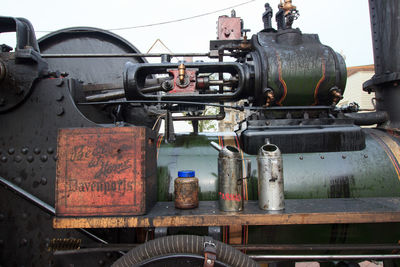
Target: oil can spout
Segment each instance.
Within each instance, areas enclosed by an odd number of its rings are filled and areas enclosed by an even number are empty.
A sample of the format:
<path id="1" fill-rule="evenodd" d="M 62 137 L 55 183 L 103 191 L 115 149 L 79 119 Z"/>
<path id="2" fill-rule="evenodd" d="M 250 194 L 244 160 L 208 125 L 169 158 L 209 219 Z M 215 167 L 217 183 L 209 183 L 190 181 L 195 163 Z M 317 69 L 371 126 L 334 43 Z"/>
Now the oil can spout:
<path id="1" fill-rule="evenodd" d="M 210 145 L 218 151 L 220 152 L 222 149 L 222 147 L 216 143 L 212 141 L 211 140 Z"/>

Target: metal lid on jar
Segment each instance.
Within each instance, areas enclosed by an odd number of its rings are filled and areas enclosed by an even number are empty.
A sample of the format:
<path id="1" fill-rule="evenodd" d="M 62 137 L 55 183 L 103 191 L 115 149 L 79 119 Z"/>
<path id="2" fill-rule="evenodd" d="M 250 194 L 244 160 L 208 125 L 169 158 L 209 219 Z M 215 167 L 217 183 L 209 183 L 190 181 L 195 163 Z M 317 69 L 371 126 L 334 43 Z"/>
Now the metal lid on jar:
<path id="1" fill-rule="evenodd" d="M 181 178 L 195 177 L 195 171 L 191 170 L 181 170 L 183 171 L 178 171 L 178 177 Z"/>

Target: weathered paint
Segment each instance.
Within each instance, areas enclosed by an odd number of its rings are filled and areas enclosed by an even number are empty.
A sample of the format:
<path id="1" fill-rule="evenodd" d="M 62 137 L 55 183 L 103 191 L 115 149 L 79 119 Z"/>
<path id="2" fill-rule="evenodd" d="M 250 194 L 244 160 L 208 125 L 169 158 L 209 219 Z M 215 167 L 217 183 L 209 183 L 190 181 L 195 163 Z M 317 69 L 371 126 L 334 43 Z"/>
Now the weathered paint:
<path id="1" fill-rule="evenodd" d="M 155 195 L 151 191 L 156 190 L 155 184 L 156 172 L 150 170 L 155 168 L 154 160 L 150 161 L 146 159 L 154 155 L 154 138 L 146 127 L 117 127 L 115 128 L 86 128 L 64 129 L 59 130 L 56 193 L 56 210 L 57 216 L 90 216 L 113 215 L 131 215 L 144 214 L 150 203 L 155 201 Z"/>

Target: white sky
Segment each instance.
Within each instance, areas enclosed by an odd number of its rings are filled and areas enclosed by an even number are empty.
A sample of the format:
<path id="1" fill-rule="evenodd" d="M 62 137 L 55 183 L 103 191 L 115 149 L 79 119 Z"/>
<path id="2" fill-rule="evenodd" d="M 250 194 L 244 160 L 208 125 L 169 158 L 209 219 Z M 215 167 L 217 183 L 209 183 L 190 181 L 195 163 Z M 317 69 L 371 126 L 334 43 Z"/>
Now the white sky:
<path id="1" fill-rule="evenodd" d="M 189 17 L 221 9 L 245 2 L 247 0 L 205 0 L 201 1 L 173 0 L 164 1 L 160 0 L 135 1 L 131 0 L 94 1 L 72 0 L 67 1 L 45 0 L 36 1 L 28 0 L 2 0 L 1 15 L 28 18 L 37 31 L 52 31 L 75 26 L 86 26 L 109 29 L 149 24 Z M 368 5 L 368 0 L 292 0 L 300 12 L 300 18 L 292 25 L 301 29 L 303 33 L 318 33 L 322 43 L 345 55 L 347 66 L 373 64 L 373 58 Z M 151 27 L 117 31 L 112 31 L 128 40 L 142 52 L 146 52 L 158 37 L 175 53 L 190 52 L 202 53 L 208 52 L 209 40 L 216 39 L 216 22 L 219 15 L 230 15 L 230 9 L 218 13 L 186 21 Z M 250 35 L 262 30 L 263 25 L 261 16 L 264 11 L 264 2 L 270 2 L 275 14 L 279 0 L 254 0 L 256 1 L 235 8 L 237 16 L 243 18 L 245 28 L 251 29 Z M 0 43 L 10 43 L 8 35 L 0 34 Z M 36 37 L 40 37 L 46 34 L 38 32 Z"/>

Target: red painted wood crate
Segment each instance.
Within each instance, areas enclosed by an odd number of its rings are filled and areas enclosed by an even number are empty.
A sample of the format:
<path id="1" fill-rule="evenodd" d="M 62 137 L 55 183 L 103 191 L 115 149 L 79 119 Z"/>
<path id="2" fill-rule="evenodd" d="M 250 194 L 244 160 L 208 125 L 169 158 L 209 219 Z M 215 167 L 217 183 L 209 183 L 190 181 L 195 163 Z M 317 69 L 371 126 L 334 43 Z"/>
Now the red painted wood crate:
<path id="1" fill-rule="evenodd" d="M 58 135 L 58 152 L 56 186 L 56 216 L 104 216 L 127 215 L 139 215 L 144 214 L 156 203 L 157 191 L 157 169 L 156 160 L 155 133 L 146 127 L 113 127 L 111 128 L 84 128 L 60 129 Z"/>

